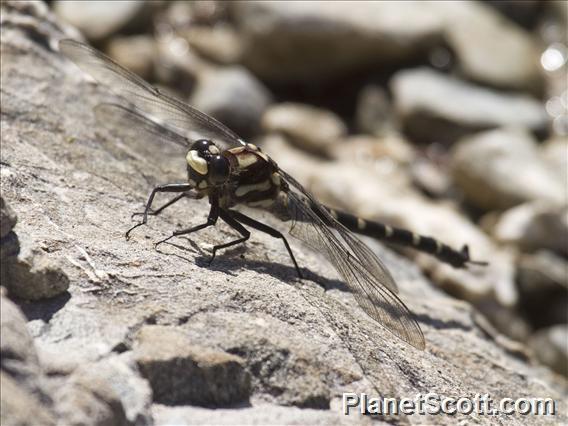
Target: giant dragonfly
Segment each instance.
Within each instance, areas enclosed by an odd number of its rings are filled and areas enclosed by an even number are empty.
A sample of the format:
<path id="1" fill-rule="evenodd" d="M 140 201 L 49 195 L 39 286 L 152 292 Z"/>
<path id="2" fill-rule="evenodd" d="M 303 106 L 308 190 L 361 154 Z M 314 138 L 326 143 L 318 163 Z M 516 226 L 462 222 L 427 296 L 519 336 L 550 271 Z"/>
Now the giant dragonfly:
<path id="1" fill-rule="evenodd" d="M 282 240 L 300 277 L 301 272 L 287 239 L 277 230 L 234 209 L 240 205 L 264 209 L 282 221 L 290 223 L 289 233 L 326 257 L 342 277 L 358 303 L 368 315 L 399 338 L 417 348 L 424 349 L 425 343 L 423 333 L 409 310 L 397 295 L 398 290 L 393 277 L 384 264 L 353 232 L 412 247 L 435 256 L 440 260 L 459 268 L 474 262 L 470 259 L 467 246 L 458 251 L 432 238 L 420 236 L 409 231 L 362 219 L 326 207 L 258 147 L 246 142 L 222 123 L 189 105 L 159 90 L 94 48 L 75 40 L 64 40 L 60 42 L 60 51 L 72 61 L 119 97 L 127 101 L 128 105 L 102 104 L 96 107 L 95 112 L 99 121 L 108 126 L 123 126 L 135 129 L 159 141 L 181 145 L 186 149 L 187 182 L 166 184 L 155 187 L 151 192 L 142 215 L 142 220 L 127 231 L 126 237 L 136 228 L 147 223 L 148 215 L 156 215 L 182 198 L 208 198 L 210 209 L 206 223 L 181 230 L 176 230 L 157 245 L 177 236 L 189 234 L 216 224 L 219 218 L 240 234 L 239 238 L 213 247 L 211 261 L 218 250 L 243 243 L 251 237 L 248 227 Z M 179 194 L 156 210 L 151 210 L 155 194 L 164 192 Z"/>

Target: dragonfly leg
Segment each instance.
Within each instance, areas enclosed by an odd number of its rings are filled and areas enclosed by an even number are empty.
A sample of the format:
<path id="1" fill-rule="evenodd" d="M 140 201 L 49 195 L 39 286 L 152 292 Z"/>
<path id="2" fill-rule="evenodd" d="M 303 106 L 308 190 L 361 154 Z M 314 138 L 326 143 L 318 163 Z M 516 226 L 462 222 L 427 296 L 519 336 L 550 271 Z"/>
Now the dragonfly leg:
<path id="1" fill-rule="evenodd" d="M 202 224 L 192 227 L 188 229 L 174 231 L 170 236 L 164 239 L 157 242 L 154 246 L 155 248 L 159 245 L 163 243 L 176 236 L 184 235 L 198 231 L 207 227 L 215 225 L 219 216 L 219 209 L 218 198 L 212 196 L 210 199 L 211 204 L 211 208 L 206 222 Z"/>
<path id="2" fill-rule="evenodd" d="M 164 210 L 171 205 L 175 203 L 181 199 L 185 197 L 186 193 L 182 193 L 171 200 L 167 202 L 155 210 L 149 210 L 147 214 L 150 216 L 156 216 L 158 215 Z M 133 218 L 136 216 L 142 215 L 146 212 L 143 211 L 141 212 L 136 212 L 132 213 L 131 218 Z"/>
<path id="3" fill-rule="evenodd" d="M 147 217 L 150 211 L 153 200 L 157 192 L 184 192 L 188 191 L 193 188 L 188 184 L 165 184 L 154 188 L 151 193 L 147 202 L 143 213 L 143 217 L 142 221 L 132 227 L 127 231 L 125 235 L 128 240 L 130 235 L 130 234 L 134 229 L 147 223 Z"/>
<path id="4" fill-rule="evenodd" d="M 237 211 L 231 210 L 230 212 L 233 217 L 240 222 L 253 228 L 257 230 L 265 233 L 275 238 L 283 239 L 282 240 L 293 262 L 298 275 L 300 279 L 303 278 L 299 267 L 288 242 L 284 235 L 277 230 L 267 225 L 257 221 L 247 216 L 242 213 Z"/>
<path id="5" fill-rule="evenodd" d="M 221 209 L 219 214 L 221 218 L 230 226 L 242 235 L 242 237 L 224 244 L 216 245 L 213 248 L 212 252 L 212 256 L 208 264 L 211 264 L 215 258 L 217 251 L 228 247 L 246 242 L 250 237 L 250 232 L 233 217 L 233 211 L 229 211 Z"/>

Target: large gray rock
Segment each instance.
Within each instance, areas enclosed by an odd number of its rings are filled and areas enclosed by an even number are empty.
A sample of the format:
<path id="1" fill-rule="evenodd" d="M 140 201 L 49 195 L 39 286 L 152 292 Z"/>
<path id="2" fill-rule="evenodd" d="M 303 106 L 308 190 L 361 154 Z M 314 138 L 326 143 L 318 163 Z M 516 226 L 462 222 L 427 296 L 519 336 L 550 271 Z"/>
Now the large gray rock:
<path id="1" fill-rule="evenodd" d="M 467 200 L 483 210 L 504 209 L 526 202 L 538 200 L 555 204 L 562 204 L 566 199 L 566 183 L 559 179 L 542 158 L 535 140 L 526 132 L 516 129 L 499 129 L 464 138 L 456 144 L 452 157 L 452 174 L 455 182 L 463 192 Z"/>
<path id="2" fill-rule="evenodd" d="M 181 201 L 134 232 L 130 241 L 124 240 L 124 231 L 132 225 L 131 213 L 141 210 L 152 185 L 185 180 L 184 151 L 175 153 L 176 147 L 141 138 L 130 141 L 113 136 L 98 127 L 91 108 L 108 97 L 107 91 L 85 80 L 76 68 L 46 46 L 53 45 L 62 34 L 56 27 L 40 33 L 42 22 L 28 15 L 24 30 L 7 14 L 3 14 L 2 42 L 2 195 L 18 212 L 18 235 L 27 235 L 59 262 L 70 283 L 68 296 L 25 304 L 27 323 L 41 359 L 49 353 L 51 370 L 60 372 L 47 378 L 63 385 L 94 362 L 107 362 L 119 352 L 129 357 L 137 331 L 147 324 L 163 325 L 182 333 L 194 342 L 240 357 L 251 376 L 250 407 L 220 411 L 187 405 L 171 407 L 152 401 L 151 412 L 158 423 L 215 423 L 230 419 L 232 423 L 362 423 L 370 421 L 355 414 L 346 419 L 340 407 L 343 391 L 403 397 L 426 391 L 461 397 L 487 391 L 495 399 L 506 397 L 549 397 L 560 401 L 555 421 L 565 422 L 565 386 L 548 369 L 532 364 L 502 336 L 487 333 L 477 324 L 475 309 L 438 291 L 416 266 L 377 244 L 374 248 L 392 272 L 400 287 L 400 296 L 417 317 L 427 340 L 426 351 L 419 351 L 395 339 L 363 312 L 331 267 L 318 255 L 292 240 L 292 249 L 308 278 L 300 281 L 281 242 L 256 232 L 248 245 L 220 254 L 210 267 L 204 248 L 234 238 L 233 232 L 222 226 L 173 240 L 154 251 L 153 243 L 178 228 L 196 225 L 207 215 L 207 201 Z M 138 371 L 124 375 L 138 380 L 110 380 L 108 370 L 92 369 L 86 378 L 103 382 L 92 386 L 106 393 L 100 396 L 84 382 L 85 398 L 76 398 L 76 413 L 87 407 L 100 407 L 104 416 L 90 418 L 90 424 L 130 422 L 128 407 L 117 394 L 123 385 L 145 394 L 148 389 Z M 472 420 L 466 416 L 444 417 L 415 415 L 408 422 L 452 424 Z M 280 224 L 259 212 L 254 216 L 275 226 Z M 475 420 L 482 424 L 493 424 L 494 418 L 481 416 Z M 70 423 L 60 414 L 55 420 L 60 424 Z M 54 413 L 64 409 L 55 402 Z"/>
<path id="3" fill-rule="evenodd" d="M 547 127 L 547 117 L 543 107 L 537 100 L 527 96 L 502 93 L 459 80 L 453 77 L 425 68 L 400 71 L 391 80 L 390 85 L 394 98 L 395 109 L 404 129 L 413 140 L 424 142 L 436 142 L 451 143 L 463 136 L 477 131 L 506 126 L 515 126 L 528 129 L 541 134 Z"/>

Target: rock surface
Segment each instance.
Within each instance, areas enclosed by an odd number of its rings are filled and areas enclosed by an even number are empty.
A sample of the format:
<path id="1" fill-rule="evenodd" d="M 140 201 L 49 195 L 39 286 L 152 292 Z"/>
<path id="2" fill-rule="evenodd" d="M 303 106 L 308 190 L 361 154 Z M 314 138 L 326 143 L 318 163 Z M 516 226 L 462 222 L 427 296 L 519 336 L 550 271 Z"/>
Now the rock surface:
<path id="1" fill-rule="evenodd" d="M 2 151 L 2 195 L 18 214 L 17 236 L 55 261 L 69 281 L 68 292 L 47 300 L 20 304 L 39 356 L 39 369 L 52 372 L 41 376 L 54 399 L 38 408 L 21 379 L 3 380 L 2 401 L 2 417 L 12 410 L 14 418 L 41 419 L 43 423 L 102 425 L 107 424 L 238 423 L 371 424 L 369 417 L 342 415 L 341 398 L 343 392 L 365 392 L 373 396 L 414 397 L 418 392 L 457 397 L 487 392 L 492 398 L 549 397 L 557 400 L 559 413 L 551 420 L 556 423 L 566 422 L 566 384 L 547 369 L 534 363 L 504 337 L 480 327 L 475 309 L 438 291 L 413 264 L 376 243 L 373 247 L 391 270 L 400 288 L 400 296 L 415 314 L 426 336 L 426 351 L 419 351 L 393 338 L 366 315 L 323 258 L 294 241 L 292 247 L 307 279 L 299 280 L 280 241 L 256 232 L 247 246 L 222 253 L 210 267 L 206 248 L 235 237 L 224 225 L 167 243 L 155 251 L 152 244 L 175 229 L 199 223 L 208 213 L 206 201 L 180 201 L 125 240 L 123 232 L 132 225 L 131 213 L 141 209 L 151 188 L 159 183 L 185 181 L 184 153 L 151 140 L 122 140 L 98 127 L 91 108 L 110 97 L 105 89 L 91 83 L 52 48 L 65 33 L 57 25 L 45 29 L 33 6 L 17 13 L 25 15 L 25 24 L 3 3 L 2 37 Z M 191 405 L 163 405 L 150 398 L 150 386 L 132 360 L 137 332 L 149 324 L 175 330 L 211 353 L 226 353 L 243 360 L 238 370 L 251 378 L 249 406 L 235 404 L 220 411 Z M 470 416 L 414 416 L 394 421 L 452 424 L 471 421 Z M 499 421 L 512 424 L 526 423 L 526 416 L 500 416 Z M 487 416 L 474 419 L 481 424 L 493 424 L 494 418 Z M 534 416 L 531 421 L 544 424 L 551 419 Z M 260 214 L 259 218 L 276 226 L 280 224 Z M 17 403 L 9 397 L 22 395 L 16 389 L 26 390 Z M 175 378 L 166 378 L 168 386 L 176 386 Z M 477 230 L 470 235 L 483 241 Z"/>
<path id="2" fill-rule="evenodd" d="M 496 92 L 483 87 L 464 82 L 444 74 L 424 68 L 400 71 L 393 78 L 390 84 L 394 99 L 396 113 L 398 114 L 406 133 L 414 140 L 422 142 L 434 142 L 451 143 L 463 136 L 478 131 L 505 126 L 513 126 L 528 129 L 534 132 L 543 133 L 548 125 L 545 110 L 537 100 L 523 95 L 514 95 Z"/>
<path id="3" fill-rule="evenodd" d="M 153 397 L 156 402 L 169 405 L 194 405 L 219 407 L 248 402 L 250 394 L 250 374 L 246 371 L 244 360 L 237 356 L 198 345 L 174 328 L 159 326 L 145 326 L 139 331 L 134 351 L 136 360 L 143 376 L 150 382 L 153 390 Z"/>

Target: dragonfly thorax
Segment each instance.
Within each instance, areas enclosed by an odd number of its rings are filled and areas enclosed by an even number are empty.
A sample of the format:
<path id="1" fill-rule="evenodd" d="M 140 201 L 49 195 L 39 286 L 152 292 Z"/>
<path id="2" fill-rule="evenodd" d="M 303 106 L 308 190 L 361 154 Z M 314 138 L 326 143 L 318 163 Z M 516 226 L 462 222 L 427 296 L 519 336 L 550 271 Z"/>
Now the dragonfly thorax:
<path id="1" fill-rule="evenodd" d="M 227 158 L 222 155 L 219 149 L 211 140 L 201 139 L 193 143 L 186 156 L 188 174 L 190 184 L 199 189 L 203 189 L 224 184 L 228 180 L 230 173 L 230 164 Z"/>

